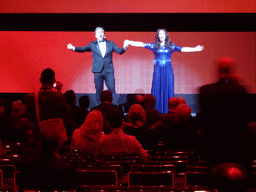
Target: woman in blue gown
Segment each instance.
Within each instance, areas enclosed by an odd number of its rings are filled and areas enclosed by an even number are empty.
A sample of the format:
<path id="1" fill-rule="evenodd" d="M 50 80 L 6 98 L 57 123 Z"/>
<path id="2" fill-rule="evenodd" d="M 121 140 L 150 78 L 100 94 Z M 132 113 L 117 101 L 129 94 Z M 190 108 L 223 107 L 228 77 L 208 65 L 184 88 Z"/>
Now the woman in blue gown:
<path id="1" fill-rule="evenodd" d="M 171 56 L 174 51 L 185 52 L 191 52 L 202 51 L 204 47 L 199 45 L 195 47 L 181 47 L 177 46 L 170 42 L 170 39 L 166 30 L 164 29 L 158 29 L 156 33 L 156 39 L 155 43 L 146 43 L 135 41 L 126 40 L 125 43 L 132 46 L 139 47 L 143 47 L 149 49 L 153 52 L 155 57 L 154 64 L 154 69 L 152 85 L 151 92 L 156 98 L 156 104 L 155 108 L 161 113 L 168 113 L 168 102 L 169 98 L 174 97 L 174 79 L 173 70 L 171 62 Z"/>

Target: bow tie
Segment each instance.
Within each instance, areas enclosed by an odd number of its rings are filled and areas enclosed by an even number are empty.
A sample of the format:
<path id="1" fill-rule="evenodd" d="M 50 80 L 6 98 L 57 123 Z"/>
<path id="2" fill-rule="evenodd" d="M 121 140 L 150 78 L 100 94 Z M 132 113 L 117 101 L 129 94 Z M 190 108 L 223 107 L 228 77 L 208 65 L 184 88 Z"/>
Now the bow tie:
<path id="1" fill-rule="evenodd" d="M 100 40 L 102 41 L 98 41 L 98 43 L 102 43 L 106 41 L 104 40 Z"/>

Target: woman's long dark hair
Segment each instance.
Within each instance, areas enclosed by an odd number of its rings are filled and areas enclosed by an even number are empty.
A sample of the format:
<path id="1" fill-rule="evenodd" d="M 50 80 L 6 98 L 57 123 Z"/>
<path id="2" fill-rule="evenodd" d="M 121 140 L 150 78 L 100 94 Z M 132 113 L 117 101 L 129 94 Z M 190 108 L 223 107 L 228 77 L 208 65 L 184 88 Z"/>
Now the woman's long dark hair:
<path id="1" fill-rule="evenodd" d="M 165 32 L 166 37 L 165 41 L 165 45 L 167 49 L 171 50 L 172 49 L 171 45 L 172 47 L 172 42 L 171 42 L 167 31 L 164 29 L 158 29 L 155 36 L 156 37 L 155 46 L 154 45 L 155 50 L 157 50 L 161 47 L 161 43 L 159 37 L 159 32 L 162 30 Z"/>

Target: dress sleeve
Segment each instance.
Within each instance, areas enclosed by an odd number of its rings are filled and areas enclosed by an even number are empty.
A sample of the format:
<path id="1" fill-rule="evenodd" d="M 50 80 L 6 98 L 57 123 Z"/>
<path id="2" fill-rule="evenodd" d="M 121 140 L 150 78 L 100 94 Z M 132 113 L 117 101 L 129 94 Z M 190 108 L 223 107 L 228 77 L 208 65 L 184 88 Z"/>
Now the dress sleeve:
<path id="1" fill-rule="evenodd" d="M 145 48 L 152 50 L 154 49 L 154 43 L 145 43 Z"/>
<path id="2" fill-rule="evenodd" d="M 173 51 L 176 51 L 181 52 L 182 47 L 178 46 L 173 44 L 171 47 Z"/>

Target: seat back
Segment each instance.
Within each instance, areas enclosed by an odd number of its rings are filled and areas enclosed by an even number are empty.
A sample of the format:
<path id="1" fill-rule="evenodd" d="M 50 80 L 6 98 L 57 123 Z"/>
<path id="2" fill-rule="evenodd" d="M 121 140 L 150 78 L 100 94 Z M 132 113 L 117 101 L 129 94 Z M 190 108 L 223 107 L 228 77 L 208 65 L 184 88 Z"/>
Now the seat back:
<path id="1" fill-rule="evenodd" d="M 135 164 L 139 161 L 139 157 L 136 155 L 104 155 L 99 159 L 97 160 L 97 164 L 108 164 L 112 165 L 115 164 L 120 165 L 122 166 L 122 170 L 123 174 L 127 174 L 131 168 L 131 166 Z"/>
<path id="2" fill-rule="evenodd" d="M 185 188 L 193 188 L 200 187 L 198 188 L 205 187 L 210 187 L 210 174 L 209 169 L 208 167 L 198 166 L 188 166 L 186 167 L 185 176 L 185 180 L 184 185 L 185 183 Z"/>
<path id="3" fill-rule="evenodd" d="M 105 187 L 114 188 L 118 186 L 117 172 L 114 170 L 103 169 L 99 169 L 95 168 L 96 169 L 92 169 L 82 168 L 84 169 L 79 169 L 75 170 L 74 178 L 78 185 L 83 188 L 90 187 L 90 188 L 93 187 L 97 188 L 100 187 Z"/>
<path id="4" fill-rule="evenodd" d="M 3 180 L 4 182 L 3 177 L 3 172 L 0 168 L 0 183 L 1 181 L 0 186 L 2 189 L 4 186 Z"/>
<path id="5" fill-rule="evenodd" d="M 144 172 L 134 171 L 130 171 L 128 174 L 128 187 L 157 187 L 161 188 L 162 187 L 166 187 L 173 188 L 174 186 L 174 176 L 173 172 L 169 171 L 155 172 Z"/>
<path id="6" fill-rule="evenodd" d="M 155 187 L 164 188 L 162 187 L 173 188 L 174 186 L 174 169 L 173 165 L 168 164 L 162 165 L 152 165 L 148 164 L 146 165 L 135 165 L 133 166 L 131 171 L 129 171 L 128 176 L 128 187 Z"/>
<path id="7" fill-rule="evenodd" d="M 173 164 L 175 168 L 175 174 L 180 175 L 184 175 L 185 171 L 185 167 L 188 165 L 189 159 L 188 161 L 188 156 L 182 155 L 174 155 L 176 156 L 170 155 L 154 155 L 152 156 L 151 156 L 148 162 L 148 163 L 153 164 L 163 164 L 167 163 L 169 164 Z"/>

